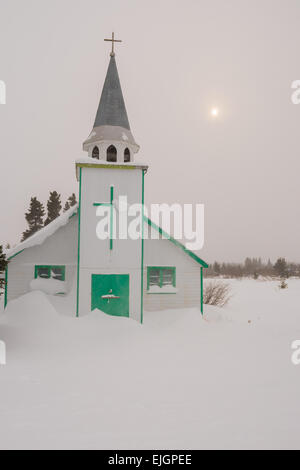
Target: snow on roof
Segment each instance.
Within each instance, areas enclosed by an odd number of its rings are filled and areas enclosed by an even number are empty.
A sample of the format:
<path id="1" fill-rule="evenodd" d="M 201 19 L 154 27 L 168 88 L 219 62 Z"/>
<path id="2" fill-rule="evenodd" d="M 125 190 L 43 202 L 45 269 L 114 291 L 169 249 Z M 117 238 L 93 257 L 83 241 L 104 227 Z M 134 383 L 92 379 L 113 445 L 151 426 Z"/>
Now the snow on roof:
<path id="1" fill-rule="evenodd" d="M 135 151 L 139 151 L 139 146 L 136 142 L 130 130 L 120 126 L 106 125 L 102 125 L 97 127 L 94 127 L 92 132 L 83 144 L 83 149 L 87 150 L 90 145 L 94 143 L 105 142 L 111 143 L 112 142 L 127 142 L 135 147 Z"/>
<path id="2" fill-rule="evenodd" d="M 76 204 L 57 218 L 52 222 L 48 225 L 44 227 L 33 235 L 24 241 L 18 244 L 14 247 L 6 251 L 6 256 L 8 260 L 10 259 L 20 252 L 27 248 L 29 248 L 37 245 L 41 245 L 45 240 L 56 232 L 60 228 L 66 225 L 71 217 L 76 213 L 78 208 L 78 204 Z"/>
<path id="3" fill-rule="evenodd" d="M 5 253 L 8 260 L 12 258 L 25 249 L 38 245 L 41 245 L 46 239 L 52 235 L 61 227 L 65 226 L 68 222 L 71 217 L 76 213 L 78 208 L 78 203 L 48 225 L 33 235 L 23 242 L 20 243 Z M 200 258 L 193 252 L 187 249 L 183 244 L 176 240 L 165 232 L 164 232 L 162 228 L 158 226 L 147 217 L 144 217 L 145 223 L 147 223 L 153 227 L 161 233 L 164 237 L 168 239 L 174 244 L 181 249 L 187 254 L 204 267 L 207 268 L 208 264 Z"/>

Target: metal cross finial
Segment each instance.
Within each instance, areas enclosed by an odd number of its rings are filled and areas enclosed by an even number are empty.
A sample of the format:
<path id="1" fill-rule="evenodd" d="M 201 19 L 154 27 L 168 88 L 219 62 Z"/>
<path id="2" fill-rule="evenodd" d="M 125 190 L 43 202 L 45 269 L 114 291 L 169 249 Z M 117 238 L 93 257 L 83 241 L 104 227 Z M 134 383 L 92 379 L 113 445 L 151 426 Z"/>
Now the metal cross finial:
<path id="1" fill-rule="evenodd" d="M 112 50 L 110 54 L 113 57 L 115 55 L 114 48 L 114 43 L 117 42 L 122 42 L 122 40 L 118 40 L 114 39 L 114 32 L 112 32 L 112 39 L 104 39 L 104 41 L 107 41 L 112 42 Z"/>

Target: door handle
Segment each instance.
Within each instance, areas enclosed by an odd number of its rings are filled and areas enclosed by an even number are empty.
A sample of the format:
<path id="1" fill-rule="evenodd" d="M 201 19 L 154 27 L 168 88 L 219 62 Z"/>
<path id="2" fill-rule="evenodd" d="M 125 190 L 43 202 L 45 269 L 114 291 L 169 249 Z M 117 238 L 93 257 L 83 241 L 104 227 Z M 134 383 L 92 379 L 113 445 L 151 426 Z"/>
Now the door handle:
<path id="1" fill-rule="evenodd" d="M 100 297 L 103 299 L 120 299 L 120 297 L 118 296 L 116 296 L 112 294 L 107 294 L 109 295 L 104 295 Z"/>
<path id="2" fill-rule="evenodd" d="M 108 294 L 100 296 L 102 297 L 100 298 L 107 300 L 109 304 L 110 299 L 111 300 L 120 299 L 120 297 L 119 296 L 115 296 L 112 292 L 112 289 L 111 289 Z"/>

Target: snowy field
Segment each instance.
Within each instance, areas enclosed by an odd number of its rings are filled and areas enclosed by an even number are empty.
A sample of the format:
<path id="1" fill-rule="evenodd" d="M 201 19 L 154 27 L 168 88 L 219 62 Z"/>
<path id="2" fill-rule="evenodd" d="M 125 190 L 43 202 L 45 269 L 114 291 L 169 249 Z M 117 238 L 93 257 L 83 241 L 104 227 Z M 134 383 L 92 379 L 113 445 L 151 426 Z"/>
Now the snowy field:
<path id="1" fill-rule="evenodd" d="M 0 338 L 7 343 L 7 365 L 0 367 L 0 449 L 148 449 L 281 448 L 300 448 L 300 366 L 293 366 L 291 360 L 291 342 L 300 338 L 300 280 L 290 280 L 287 291 L 279 291 L 277 282 L 244 280 L 230 281 L 234 296 L 225 309 L 206 307 L 206 319 L 202 319 L 198 310 L 168 311 L 157 313 L 145 313 L 144 327 L 127 319 L 110 317 L 98 312 L 79 319 L 71 318 L 68 298 L 48 297 L 40 292 L 34 292 L 10 303 L 5 314 L 0 314 Z"/>

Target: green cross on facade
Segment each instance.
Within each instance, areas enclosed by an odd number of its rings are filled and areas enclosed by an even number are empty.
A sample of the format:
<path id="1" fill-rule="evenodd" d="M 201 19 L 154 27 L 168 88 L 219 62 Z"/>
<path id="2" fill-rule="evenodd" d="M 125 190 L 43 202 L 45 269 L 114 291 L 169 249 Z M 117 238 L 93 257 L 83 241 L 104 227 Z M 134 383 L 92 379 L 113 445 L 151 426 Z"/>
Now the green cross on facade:
<path id="1" fill-rule="evenodd" d="M 101 206 L 110 207 L 110 250 L 114 249 L 113 248 L 113 212 L 114 192 L 114 188 L 112 185 L 110 188 L 110 202 L 106 203 L 105 202 L 101 203 L 94 203 L 93 206 L 97 207 Z"/>

